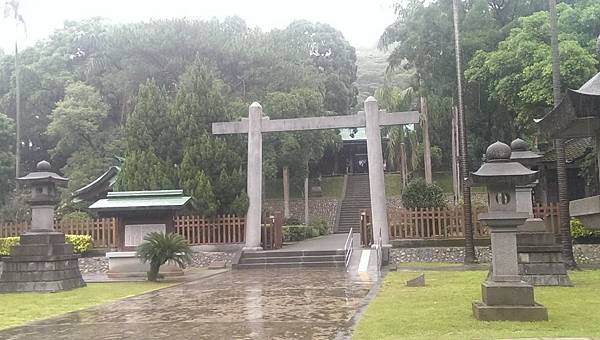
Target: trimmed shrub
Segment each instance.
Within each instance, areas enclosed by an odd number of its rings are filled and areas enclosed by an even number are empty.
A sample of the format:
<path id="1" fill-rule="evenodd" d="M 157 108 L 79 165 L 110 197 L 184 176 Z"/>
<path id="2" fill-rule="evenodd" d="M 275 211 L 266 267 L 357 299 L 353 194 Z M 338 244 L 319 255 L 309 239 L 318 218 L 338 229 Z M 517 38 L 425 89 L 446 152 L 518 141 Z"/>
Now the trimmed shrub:
<path id="1" fill-rule="evenodd" d="M 600 230 L 592 230 L 587 228 L 580 220 L 575 218 L 571 218 L 570 223 L 571 236 L 576 243 L 584 244 L 589 243 L 597 244 L 600 243 Z"/>
<path id="2" fill-rule="evenodd" d="M 404 190 L 402 194 L 402 202 L 404 207 L 409 209 L 428 208 L 442 208 L 446 207 L 446 201 L 443 190 L 437 184 L 427 184 L 422 178 L 418 178 L 411 181 Z"/>
<path id="3" fill-rule="evenodd" d="M 314 228 L 318 230 L 318 234 L 319 236 L 328 234 L 330 230 L 328 223 L 325 219 L 319 218 L 314 218 L 310 221 L 310 225 Z"/>
<path id="4" fill-rule="evenodd" d="M 298 225 L 287 225 L 282 227 L 283 231 L 283 237 L 285 242 L 292 242 L 301 241 L 309 238 L 316 237 L 320 235 L 319 228 L 314 227 L 310 226 Z"/>
<path id="5" fill-rule="evenodd" d="M 9 237 L 5 238 L 0 238 L 0 256 L 6 256 L 10 255 L 11 246 L 16 245 L 18 245 L 20 240 L 19 237 Z"/>
<path id="6" fill-rule="evenodd" d="M 79 254 L 83 254 L 90 250 L 93 246 L 93 241 L 91 235 L 65 235 L 66 242 L 72 244 L 73 246 L 74 253 Z"/>
<path id="7" fill-rule="evenodd" d="M 82 254 L 88 251 L 93 247 L 93 243 L 91 235 L 65 235 L 65 241 L 73 245 L 74 253 L 78 254 Z M 0 238 L 0 256 L 6 256 L 10 255 L 11 246 L 19 244 L 20 238 L 18 237 L 8 237 L 6 238 Z"/>

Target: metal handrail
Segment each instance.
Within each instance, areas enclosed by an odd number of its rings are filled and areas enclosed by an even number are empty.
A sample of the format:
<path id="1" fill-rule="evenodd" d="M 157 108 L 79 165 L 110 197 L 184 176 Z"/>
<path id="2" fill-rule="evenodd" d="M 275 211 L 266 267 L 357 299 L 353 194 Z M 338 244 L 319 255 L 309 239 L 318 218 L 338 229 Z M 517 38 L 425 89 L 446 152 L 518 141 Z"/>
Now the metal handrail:
<path id="1" fill-rule="evenodd" d="M 350 230 L 344 246 L 345 258 L 345 268 L 347 269 L 349 264 L 349 260 L 350 260 L 353 250 L 353 230 L 351 227 Z"/>
<path id="2" fill-rule="evenodd" d="M 382 251 L 382 243 L 381 230 L 380 233 L 376 247 L 377 256 L 377 260 L 378 272 L 381 273 L 382 263 L 383 256 Z"/>

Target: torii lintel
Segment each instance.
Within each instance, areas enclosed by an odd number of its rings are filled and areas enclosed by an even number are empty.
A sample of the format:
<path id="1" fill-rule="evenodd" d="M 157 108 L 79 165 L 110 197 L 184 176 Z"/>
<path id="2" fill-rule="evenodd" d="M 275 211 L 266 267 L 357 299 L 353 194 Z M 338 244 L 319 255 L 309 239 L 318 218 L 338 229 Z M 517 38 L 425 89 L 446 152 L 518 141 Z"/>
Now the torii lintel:
<path id="1" fill-rule="evenodd" d="M 263 118 L 261 122 L 261 132 L 276 132 L 329 129 L 350 128 L 366 127 L 364 110 L 354 115 L 336 116 L 312 117 L 270 120 Z M 413 111 L 388 113 L 383 110 L 379 112 L 379 126 L 414 124 L 419 123 L 419 111 Z M 248 133 L 249 126 L 248 119 L 244 118 L 241 122 L 218 122 L 212 124 L 212 130 L 213 134 L 231 134 Z"/>

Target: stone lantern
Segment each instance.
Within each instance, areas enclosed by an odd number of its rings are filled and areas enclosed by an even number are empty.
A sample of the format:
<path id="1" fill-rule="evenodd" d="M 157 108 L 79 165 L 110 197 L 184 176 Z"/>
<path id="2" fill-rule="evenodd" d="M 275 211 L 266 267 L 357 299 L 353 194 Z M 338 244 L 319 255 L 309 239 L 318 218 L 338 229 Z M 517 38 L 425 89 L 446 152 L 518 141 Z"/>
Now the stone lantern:
<path id="1" fill-rule="evenodd" d="M 78 263 L 78 256 L 73 254 L 73 246 L 65 242 L 65 234 L 54 230 L 54 206 L 59 202 L 59 196 L 56 189 L 56 185 L 65 185 L 69 180 L 51 171 L 51 166 L 47 161 L 42 161 L 37 164 L 37 171 L 17 179 L 31 188 L 31 196 L 29 200 L 32 211 L 31 230 L 20 235 L 20 244 L 12 247 L 10 257 L 4 259 L 4 269 L 0 278 L 0 291 L 25 292 L 52 292 L 80 287 L 85 285 L 80 273 Z"/>
<path id="2" fill-rule="evenodd" d="M 538 173 L 529 169 L 517 162 L 511 161 L 511 148 L 504 143 L 496 142 L 488 147 L 486 154 L 487 161 L 474 174 L 474 183 L 486 185 L 488 194 L 488 212 L 479 214 L 478 218 L 489 227 L 491 237 L 492 259 L 492 267 L 491 274 L 482 284 L 482 301 L 474 301 L 472 306 L 475 318 L 487 321 L 509 320 L 516 321 L 529 321 L 548 320 L 547 308 L 534 302 L 534 295 L 533 286 L 520 280 L 517 258 L 517 244 L 516 235 L 518 226 L 523 224 L 528 217 L 530 213 L 517 211 L 516 194 L 516 186 L 531 183 Z"/>
<path id="3" fill-rule="evenodd" d="M 519 267 L 519 273 L 522 280 L 533 285 L 552 286 L 572 286 L 564 263 L 560 246 L 556 244 L 554 232 L 546 229 L 545 223 L 542 219 L 534 217 L 533 210 L 532 190 L 537 185 L 537 181 L 516 187 L 516 199 L 517 211 L 530 214 L 525 223 L 518 227 L 517 240 L 517 247 Z M 529 150 L 527 143 L 518 138 L 511 142 L 511 161 L 516 161 L 528 168 L 537 167 L 542 156 Z"/>
<path id="4" fill-rule="evenodd" d="M 519 226 L 519 231 L 545 231 L 545 226 L 543 220 L 534 217 L 533 212 L 533 204 L 532 195 L 533 189 L 537 184 L 537 180 L 516 187 L 516 195 L 515 193 L 516 207 L 517 211 L 529 213 L 529 217 L 523 225 Z M 517 138 L 511 142 L 511 151 L 510 161 L 518 162 L 530 169 L 537 166 L 542 156 L 529 150 L 527 143 L 523 139 Z"/>

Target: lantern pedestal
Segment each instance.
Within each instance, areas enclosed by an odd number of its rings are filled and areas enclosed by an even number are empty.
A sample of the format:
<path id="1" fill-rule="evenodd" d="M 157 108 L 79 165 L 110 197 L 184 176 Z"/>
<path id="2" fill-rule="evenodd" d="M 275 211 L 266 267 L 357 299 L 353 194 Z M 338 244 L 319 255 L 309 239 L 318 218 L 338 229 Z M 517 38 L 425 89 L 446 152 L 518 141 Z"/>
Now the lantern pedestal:
<path id="1" fill-rule="evenodd" d="M 523 282 L 496 282 L 488 280 L 482 283 L 482 301 L 474 301 L 472 304 L 473 314 L 476 319 L 484 321 L 541 321 L 548 320 L 548 316 L 547 309 L 534 301 L 534 295 L 532 286 Z"/>
<path id="2" fill-rule="evenodd" d="M 486 223 L 490 227 L 492 255 L 492 271 L 487 280 L 482 283 L 482 301 L 474 301 L 472 305 L 473 314 L 476 319 L 486 321 L 539 321 L 548 320 L 548 314 L 545 307 L 535 302 L 533 286 L 520 280 L 519 267 L 517 261 L 517 226 L 522 223 L 528 217 L 528 213 L 503 211 L 499 212 L 484 213 L 479 215 L 479 220 Z"/>
<path id="3" fill-rule="evenodd" d="M 0 292 L 53 292 L 86 286 L 80 274 L 78 263 L 78 255 L 73 254 L 73 248 L 71 244 L 65 243 L 65 237 L 63 233 L 51 231 L 33 231 L 20 235 L 20 244 L 12 247 L 10 257 L 4 259 L 4 268 L 0 281 Z"/>
<path id="4" fill-rule="evenodd" d="M 37 164 L 37 171 L 17 179 L 31 186 L 31 195 L 30 199 L 32 222 L 31 231 L 20 235 L 20 244 L 11 247 L 10 257 L 4 258 L 4 268 L 0 278 L 0 292 L 52 292 L 76 288 L 85 286 L 78 265 L 78 255 L 73 254 L 73 246 L 65 242 L 65 233 L 54 231 L 54 207 L 58 200 L 56 185 L 65 184 L 69 180 L 51 171 L 50 163 L 42 161 Z"/>

